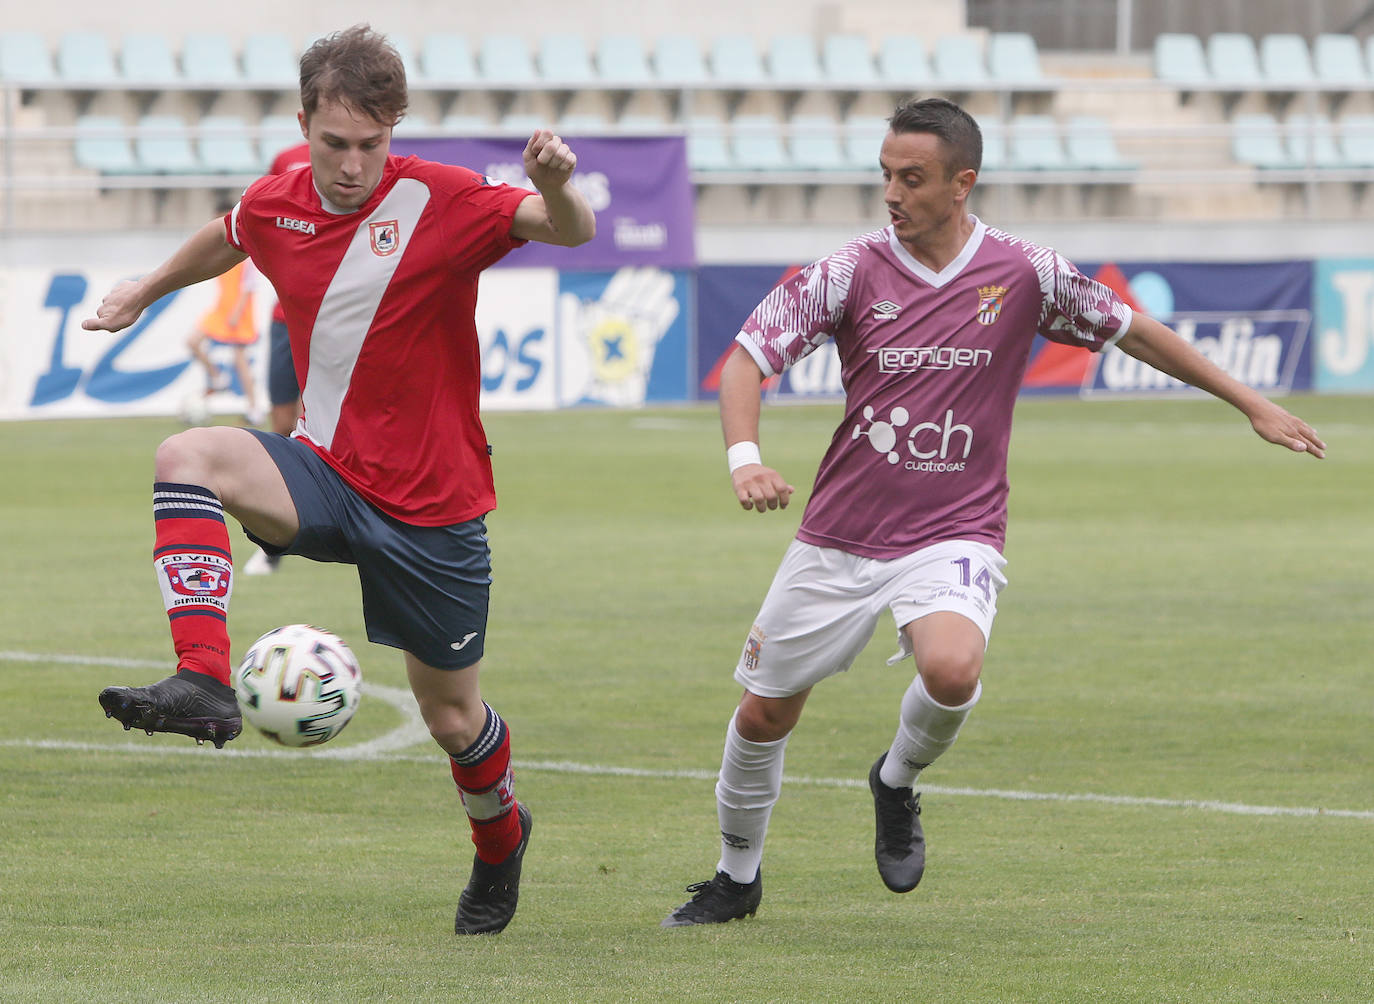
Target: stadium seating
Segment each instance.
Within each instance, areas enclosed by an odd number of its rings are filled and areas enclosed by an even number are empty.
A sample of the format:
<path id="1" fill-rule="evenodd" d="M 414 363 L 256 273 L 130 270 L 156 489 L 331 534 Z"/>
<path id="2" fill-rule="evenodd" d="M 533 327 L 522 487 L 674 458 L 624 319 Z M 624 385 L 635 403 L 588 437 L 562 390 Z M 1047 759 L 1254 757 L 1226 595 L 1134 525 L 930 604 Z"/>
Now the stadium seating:
<path id="1" fill-rule="evenodd" d="M 1071 165 L 1060 138 L 1058 125 L 1051 115 L 1023 115 L 1012 120 L 1009 129 L 1010 166 L 1017 169 L 1039 171 L 1068 169 Z"/>
<path id="2" fill-rule="evenodd" d="M 877 172 L 881 144 L 888 130 L 888 122 L 886 118 L 878 116 L 855 115 L 847 118 L 843 126 L 843 143 L 846 161 L 850 169 Z"/>
<path id="3" fill-rule="evenodd" d="M 768 71 L 773 83 L 784 85 L 815 85 L 821 83 L 824 78 L 815 43 L 810 35 L 794 34 L 784 34 L 772 37 L 768 55 Z"/>
<path id="4" fill-rule="evenodd" d="M 1253 39 L 1248 35 L 1230 32 L 1220 32 L 1210 36 L 1206 45 L 1208 64 L 1213 81 L 1217 84 L 1245 88 L 1261 88 L 1265 81 L 1260 69 L 1259 59 Z"/>
<path id="5" fill-rule="evenodd" d="M 4 80 L 39 84 L 55 82 L 56 76 L 51 55 L 42 36 L 35 32 L 21 31 L 7 31 L 0 35 L 0 75 Z"/>
<path id="6" fill-rule="evenodd" d="M 878 56 L 878 69 L 881 79 L 893 87 L 914 88 L 929 84 L 933 78 L 925 46 L 921 39 L 914 36 L 897 34 L 886 36 L 881 44 Z"/>
<path id="7" fill-rule="evenodd" d="M 125 35 L 120 49 L 119 66 L 119 76 L 129 85 L 157 84 L 166 85 L 179 82 L 180 76 L 172 50 L 165 36 L 149 32 L 132 32 Z"/>
<path id="8" fill-rule="evenodd" d="M 72 31 L 62 35 L 58 43 L 56 58 L 57 77 L 69 84 L 88 85 L 92 87 L 108 87 L 113 85 L 118 77 L 112 51 L 104 34 L 90 31 Z"/>
<path id="9" fill-rule="evenodd" d="M 671 85 L 686 85 L 706 83 L 711 77 L 702 52 L 696 40 L 688 36 L 668 35 L 657 38 L 654 49 L 654 69 L 658 80 Z"/>
<path id="10" fill-rule="evenodd" d="M 561 86 L 567 84 L 577 85 L 592 83 L 597 77 L 584 39 L 577 35 L 565 34 L 546 35 L 539 44 L 539 68 L 542 79 L 549 84 Z"/>
<path id="11" fill-rule="evenodd" d="M 191 143 L 191 135 L 184 120 L 180 116 L 153 114 L 140 117 L 134 136 L 134 155 L 140 167 L 150 173 L 194 173 L 202 168 Z"/>
<path id="12" fill-rule="evenodd" d="M 1070 117 L 1064 130 L 1065 150 L 1069 164 L 1074 168 L 1106 172 L 1114 172 L 1136 169 L 1138 165 L 1124 159 L 1118 150 L 1109 121 L 1099 116 L 1079 115 Z"/>
<path id="13" fill-rule="evenodd" d="M 983 142 L 983 152 L 980 173 L 984 172 L 1004 170 L 1009 167 L 1005 124 L 998 118 L 991 116 L 980 116 L 979 121 Z"/>
<path id="14" fill-rule="evenodd" d="M 136 160 L 124 123 L 116 116 L 85 115 L 77 117 L 75 125 L 74 158 L 78 167 L 97 171 L 103 174 L 131 174 L 140 170 L 140 166 Z"/>
<path id="15" fill-rule="evenodd" d="M 840 141 L 838 123 L 828 116 L 816 115 L 797 115 L 790 121 L 790 139 L 788 145 L 792 165 L 798 169 L 817 171 L 844 170 L 849 166 Z"/>
<path id="16" fill-rule="evenodd" d="M 1211 78 L 1202 42 L 1196 35 L 1184 33 L 1166 33 L 1156 36 L 1153 53 L 1153 64 L 1156 77 L 1162 81 L 1186 87 L 1191 87 L 1211 83 Z"/>
<path id="17" fill-rule="evenodd" d="M 1286 145 L 1287 156 L 1295 165 L 1329 169 L 1346 167 L 1346 159 L 1337 146 L 1334 127 L 1326 116 L 1298 114 L 1289 116 L 1285 123 Z"/>
<path id="18" fill-rule="evenodd" d="M 596 50 L 596 63 L 599 78 L 606 82 L 637 88 L 651 86 L 653 79 L 644 46 L 638 37 L 627 34 L 604 35 L 599 41 Z"/>
<path id="19" fill-rule="evenodd" d="M 822 41 L 821 64 L 824 78 L 834 85 L 845 85 L 861 88 L 877 86 L 878 76 L 867 39 L 859 35 L 829 35 Z"/>
<path id="20" fill-rule="evenodd" d="M 1314 83 L 1316 78 L 1312 67 L 1307 43 L 1302 36 L 1294 34 L 1268 34 L 1261 39 L 1259 50 L 1260 67 L 1264 81 L 1271 86 L 1284 86 L 1291 85 L 1302 86 Z"/>
<path id="21" fill-rule="evenodd" d="M 467 39 L 461 35 L 449 33 L 435 33 L 426 36 L 419 55 L 420 71 L 424 79 L 430 83 L 459 85 L 471 83 L 477 79 L 477 71 Z"/>
<path id="22" fill-rule="evenodd" d="M 538 77 L 529 48 L 521 37 L 511 34 L 495 34 L 484 36 L 479 46 L 477 62 L 480 77 L 487 82 L 512 86 L 526 86 L 536 84 Z"/>
<path id="23" fill-rule="evenodd" d="M 299 82 L 299 63 L 290 43 L 284 35 L 277 33 L 255 33 L 245 37 L 241 57 L 244 80 L 268 88 L 282 89 L 291 87 Z"/>
<path id="24" fill-rule="evenodd" d="M 730 34 L 717 37 L 710 47 L 710 66 L 713 77 L 718 81 L 733 85 L 758 86 L 765 84 L 767 78 L 759 52 L 752 37 L 741 34 Z"/>
<path id="25" fill-rule="evenodd" d="M 726 138 L 725 124 L 718 119 L 702 116 L 693 116 L 687 120 L 687 151 L 689 167 L 694 171 L 708 172 L 729 170 L 736 167 Z"/>
<path id="26" fill-rule="evenodd" d="M 1267 169 L 1289 169 L 1302 166 L 1290 156 L 1286 148 L 1276 120 L 1269 113 L 1254 113 L 1235 116 L 1232 121 L 1232 153 L 1237 162 L 1245 165 Z"/>
<path id="27" fill-rule="evenodd" d="M 1339 146 L 1344 164 L 1356 168 L 1374 168 L 1374 115 L 1359 114 L 1345 116 L 1340 120 L 1338 130 Z"/>
<path id="28" fill-rule="evenodd" d="M 987 63 L 990 77 L 995 82 L 1007 85 L 1037 83 L 1043 80 L 1038 51 L 1033 37 L 1025 33 L 995 33 L 988 40 Z"/>
<path id="29" fill-rule="evenodd" d="M 212 33 L 192 33 L 184 39 L 181 52 L 182 77 L 186 82 L 202 85 L 208 88 L 237 83 L 243 78 L 232 46 L 227 37 Z"/>
<path id="30" fill-rule="evenodd" d="M 932 67 L 936 81 L 945 86 L 960 90 L 968 90 L 987 86 L 990 80 L 981 45 L 976 38 L 966 35 L 942 36 L 936 40 L 932 58 Z"/>
<path id="31" fill-rule="evenodd" d="M 242 174 L 263 172 L 269 166 L 259 154 L 251 136 L 249 127 L 242 117 L 226 115 L 208 115 L 200 119 L 196 127 L 198 163 L 208 172 Z"/>
<path id="32" fill-rule="evenodd" d="M 731 124 L 731 146 L 736 166 L 745 170 L 768 171 L 779 171 L 791 168 L 792 164 L 784 145 L 779 121 L 773 116 L 760 114 L 736 115 Z"/>
<path id="33" fill-rule="evenodd" d="M 1313 42 L 1313 65 L 1315 76 L 1323 85 L 1334 88 L 1361 87 L 1369 83 L 1369 77 L 1358 40 L 1353 35 L 1319 34 Z"/>

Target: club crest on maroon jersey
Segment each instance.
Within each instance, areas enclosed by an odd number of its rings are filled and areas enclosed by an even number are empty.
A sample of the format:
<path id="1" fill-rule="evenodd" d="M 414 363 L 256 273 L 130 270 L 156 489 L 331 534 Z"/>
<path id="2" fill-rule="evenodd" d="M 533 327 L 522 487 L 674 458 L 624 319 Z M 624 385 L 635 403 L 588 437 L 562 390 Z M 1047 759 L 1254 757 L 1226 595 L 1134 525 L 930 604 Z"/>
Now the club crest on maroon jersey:
<path id="1" fill-rule="evenodd" d="M 978 288 L 979 300 L 977 310 L 977 321 L 983 325 L 991 325 L 996 321 L 1001 311 L 1004 297 L 1008 291 L 1007 287 L 990 285 Z"/>

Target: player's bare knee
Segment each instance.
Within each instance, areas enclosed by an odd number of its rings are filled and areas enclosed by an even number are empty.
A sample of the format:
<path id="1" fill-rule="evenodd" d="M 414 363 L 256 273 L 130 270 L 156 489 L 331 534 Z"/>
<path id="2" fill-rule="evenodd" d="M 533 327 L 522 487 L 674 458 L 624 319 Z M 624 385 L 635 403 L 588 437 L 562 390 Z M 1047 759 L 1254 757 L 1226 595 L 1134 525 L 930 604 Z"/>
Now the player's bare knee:
<path id="1" fill-rule="evenodd" d="M 800 713 L 800 706 L 786 699 L 769 699 L 746 693 L 736 712 L 735 728 L 741 737 L 752 742 L 773 742 L 786 737 L 795 726 Z"/>
<path id="2" fill-rule="evenodd" d="M 155 477 L 156 481 L 204 485 L 209 468 L 204 458 L 205 450 L 205 429 L 191 429 L 173 435 L 160 444 L 155 455 Z"/>
<path id="3" fill-rule="evenodd" d="M 427 728 L 437 745 L 449 753 L 458 753 L 468 748 L 478 738 L 485 723 L 485 707 L 479 717 L 471 709 L 459 704 L 431 702 L 421 702 L 420 709 Z"/>
<path id="4" fill-rule="evenodd" d="M 937 702 L 949 707 L 956 707 L 965 703 L 973 697 L 980 677 L 983 660 L 982 650 L 961 650 L 956 647 L 944 650 L 926 653 L 918 666 L 927 693 Z"/>

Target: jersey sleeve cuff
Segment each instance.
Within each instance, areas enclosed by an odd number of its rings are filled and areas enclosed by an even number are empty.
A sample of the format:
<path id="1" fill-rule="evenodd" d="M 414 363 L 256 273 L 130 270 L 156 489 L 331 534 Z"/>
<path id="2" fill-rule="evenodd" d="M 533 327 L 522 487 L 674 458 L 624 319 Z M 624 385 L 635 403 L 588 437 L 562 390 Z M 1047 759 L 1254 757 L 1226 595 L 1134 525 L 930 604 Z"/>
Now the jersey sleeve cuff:
<path id="1" fill-rule="evenodd" d="M 741 331 L 735 338 L 736 343 L 743 347 L 753 359 L 765 377 L 770 377 L 776 375 L 776 371 L 760 346 L 745 332 Z"/>

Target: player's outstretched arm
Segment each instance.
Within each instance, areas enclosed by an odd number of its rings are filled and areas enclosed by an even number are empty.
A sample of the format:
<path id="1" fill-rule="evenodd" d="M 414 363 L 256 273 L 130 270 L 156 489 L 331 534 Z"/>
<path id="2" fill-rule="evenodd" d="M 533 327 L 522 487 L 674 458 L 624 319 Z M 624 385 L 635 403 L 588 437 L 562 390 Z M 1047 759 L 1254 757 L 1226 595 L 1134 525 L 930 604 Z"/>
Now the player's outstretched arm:
<path id="1" fill-rule="evenodd" d="M 1137 312 L 1128 331 L 1116 344 L 1123 351 L 1159 370 L 1230 403 L 1247 416 L 1257 434 L 1267 441 L 1321 459 L 1325 454 L 1325 444 L 1308 424 L 1248 386 L 1227 374 L 1161 322 Z"/>
<path id="2" fill-rule="evenodd" d="M 594 211 L 571 181 L 577 162 L 576 155 L 562 139 L 548 130 L 538 130 L 532 136 L 523 153 L 525 171 L 539 194 L 525 198 L 516 211 L 511 228 L 512 237 L 569 247 L 585 244 L 595 236 L 596 224 Z"/>
<path id="3" fill-rule="evenodd" d="M 106 295 L 97 309 L 95 317 L 82 320 L 82 327 L 87 330 L 119 331 L 134 323 L 147 307 L 168 293 L 221 274 L 248 257 L 226 242 L 223 219 L 216 219 L 202 227 L 168 259 L 152 272 L 138 280 L 120 282 Z"/>
<path id="4" fill-rule="evenodd" d="M 720 412 L 733 488 L 742 508 L 759 512 L 786 508 L 795 489 L 775 470 L 762 464 L 758 446 L 762 383 L 765 376 L 749 353 L 736 346 L 722 368 L 719 395 Z"/>

